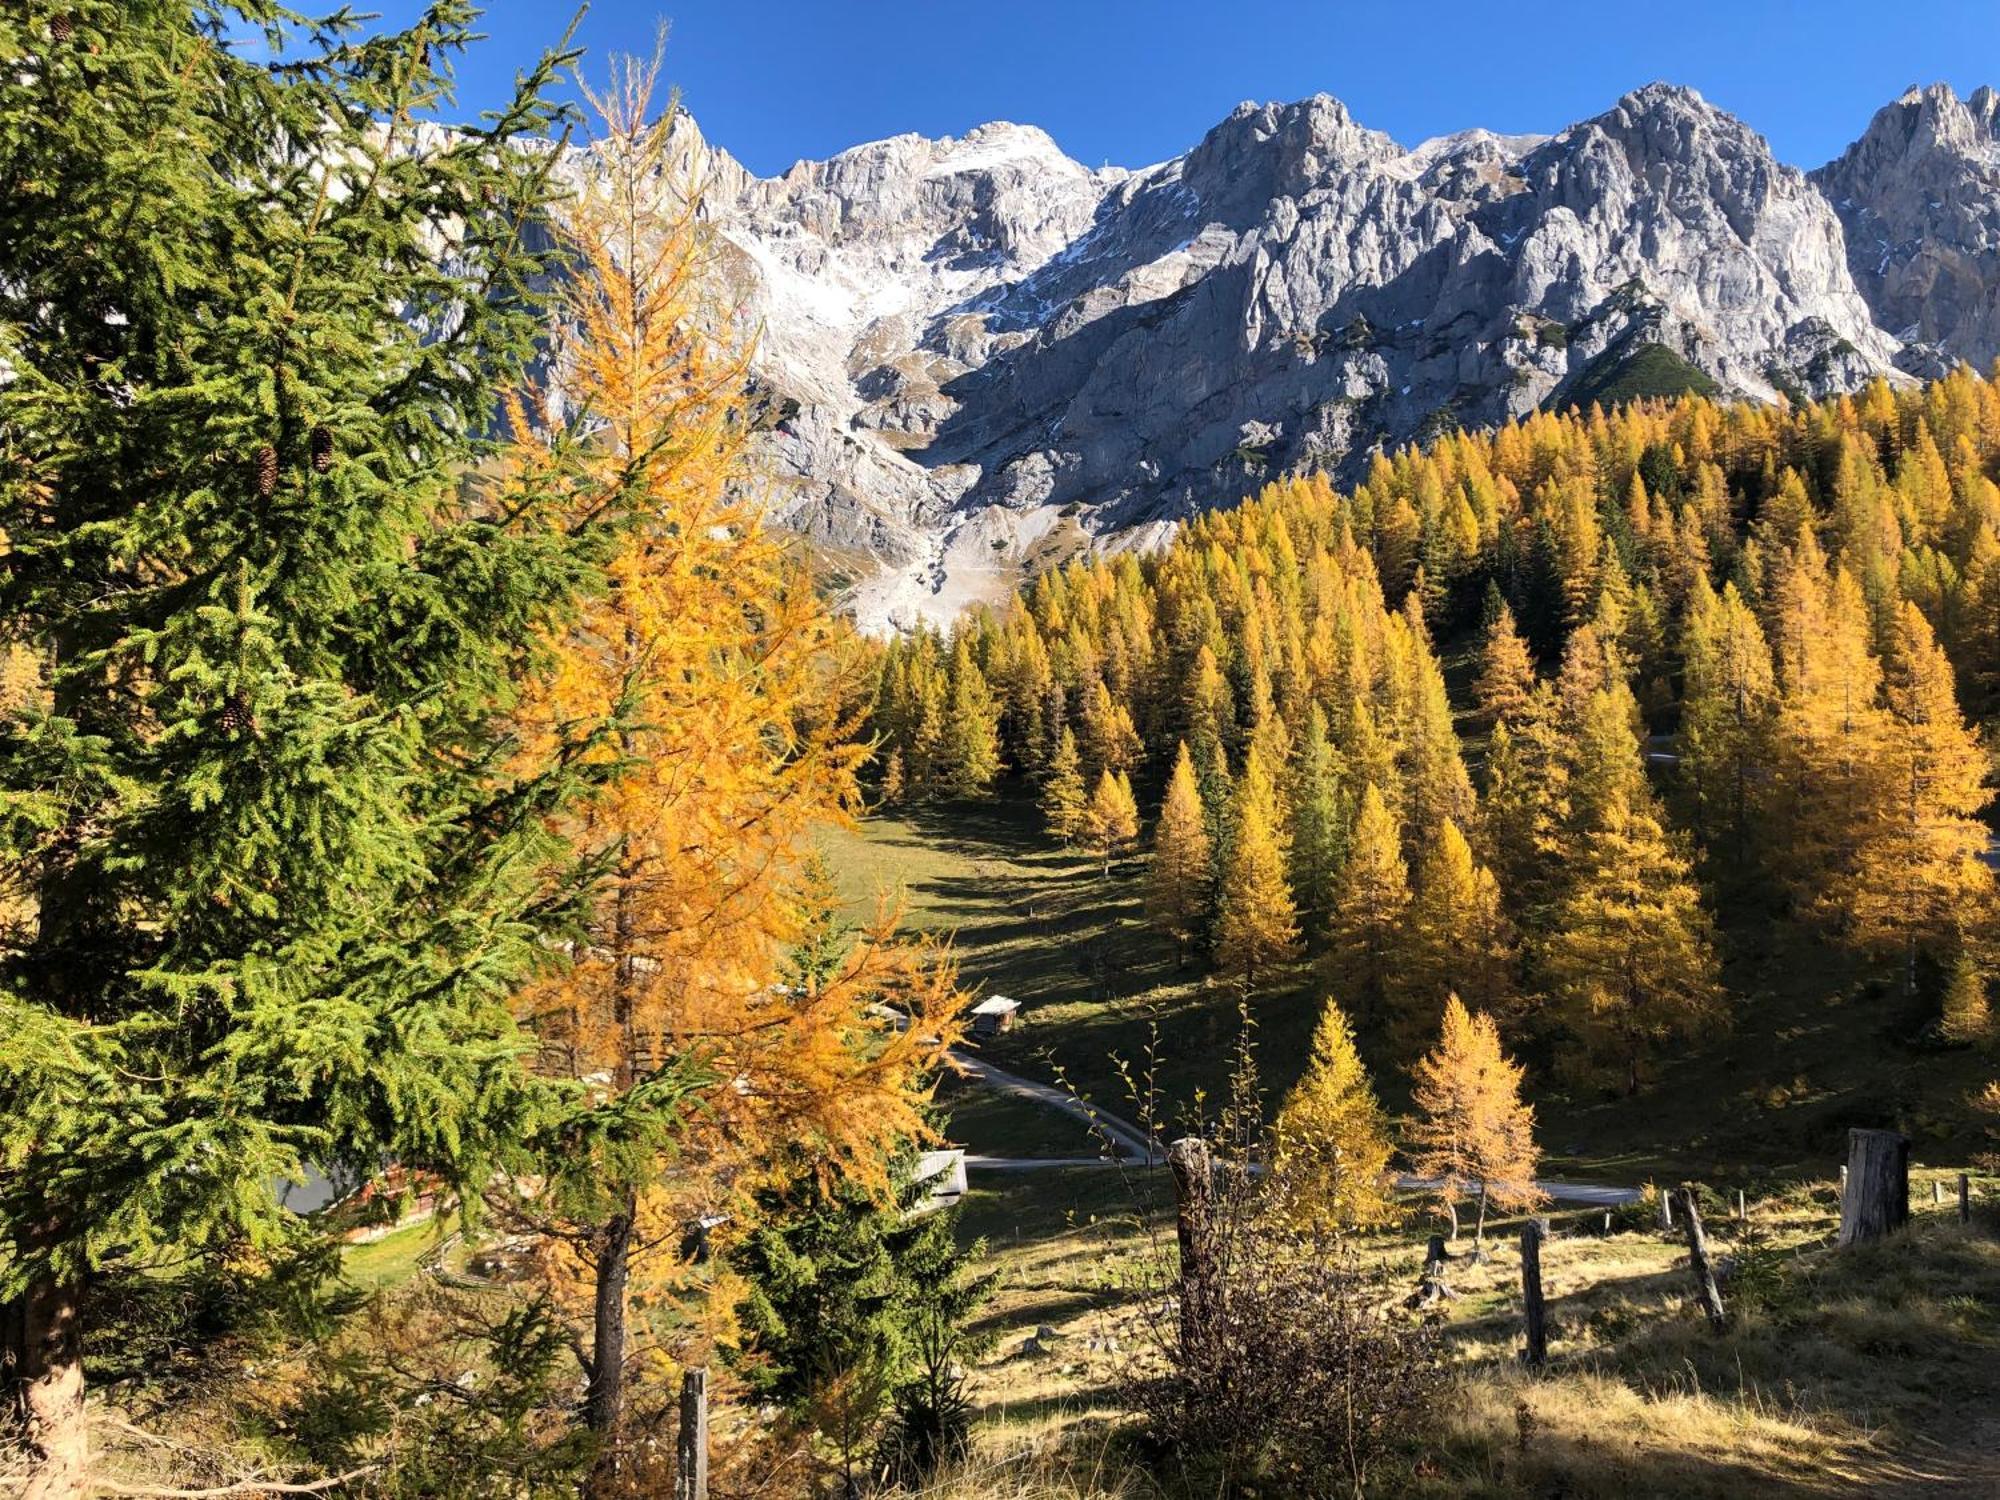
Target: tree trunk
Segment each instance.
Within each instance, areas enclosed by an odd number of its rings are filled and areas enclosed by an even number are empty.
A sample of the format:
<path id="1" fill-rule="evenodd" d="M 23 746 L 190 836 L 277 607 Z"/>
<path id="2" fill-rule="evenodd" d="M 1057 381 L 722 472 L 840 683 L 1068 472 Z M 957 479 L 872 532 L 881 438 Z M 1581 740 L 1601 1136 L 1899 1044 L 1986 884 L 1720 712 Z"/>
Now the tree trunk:
<path id="1" fill-rule="evenodd" d="M 1969 1174 L 1961 1172 L 1958 1176 L 1958 1216 L 1960 1225 L 1969 1225 L 1971 1220 L 1971 1206 Z"/>
<path id="2" fill-rule="evenodd" d="M 1214 1237 L 1212 1160 L 1207 1142 L 1191 1135 L 1171 1143 L 1167 1154 L 1176 1192 L 1177 1230 L 1180 1253 L 1179 1294 L 1180 1336 L 1183 1360 L 1202 1361 L 1213 1326 L 1211 1314 L 1217 1292 Z"/>
<path id="3" fill-rule="evenodd" d="M 1547 1339 L 1546 1312 L 1541 1277 L 1541 1247 L 1547 1232 L 1547 1220 L 1531 1217 L 1523 1226 L 1521 1234 L 1521 1256 L 1525 1335 L 1524 1360 L 1532 1368 L 1539 1369 L 1547 1363 Z"/>
<path id="4" fill-rule="evenodd" d="M 81 1347 L 79 1287 L 44 1277 L 29 1284 L 20 1301 L 20 1403 L 31 1468 L 21 1500 L 80 1500 L 86 1493 L 88 1438 Z"/>
<path id="5" fill-rule="evenodd" d="M 619 1211 L 599 1231 L 595 1267 L 592 1361 L 585 1402 L 585 1425 L 600 1441 L 596 1473 L 599 1487 L 608 1487 L 618 1467 L 619 1428 L 623 1413 L 627 1343 L 627 1293 L 636 1211 L 636 1190 L 626 1188 Z M 613 907 L 613 1020 L 618 1029 L 617 1053 L 612 1070 L 614 1087 L 623 1093 L 631 1088 L 640 1071 L 633 1020 L 637 965 L 635 898 L 636 866 L 628 859 L 620 868 Z M 626 637 L 628 654 L 636 652 L 635 633 L 628 627 Z"/>
<path id="6" fill-rule="evenodd" d="M 634 1225 L 635 1201 L 628 1193 L 623 1210 L 606 1224 L 600 1236 L 595 1269 L 592 1364 L 585 1402 L 586 1427 L 603 1443 L 599 1465 L 600 1473 L 615 1465 L 615 1436 L 622 1416 L 627 1345 L 627 1290 Z"/>
<path id="7" fill-rule="evenodd" d="M 1877 1240 L 1906 1225 L 1909 1219 L 1908 1184 L 1909 1140 L 1895 1131 L 1850 1129 L 1850 1156 L 1846 1172 L 1838 1244 L 1842 1247 Z"/>
<path id="8" fill-rule="evenodd" d="M 1726 1313 L 1709 1255 L 1704 1229 L 1700 1216 L 1695 1189 L 1689 1186 L 1681 1189 L 1679 1194 L 1689 1248 L 1691 1268 L 1698 1303 L 1713 1329 L 1719 1332 L 1726 1326 Z"/>
<path id="9" fill-rule="evenodd" d="M 1488 1186 L 1482 1181 L 1479 1189 L 1477 1213 L 1475 1228 L 1475 1253 L 1483 1259 L 1483 1236 L 1488 1207 Z"/>
<path id="10" fill-rule="evenodd" d="M 1449 1237 L 1451 1241 L 1455 1243 L 1459 1235 L 1460 1226 L 1455 1201 L 1446 1199 L 1443 1206 L 1448 1217 L 1450 1226 Z"/>

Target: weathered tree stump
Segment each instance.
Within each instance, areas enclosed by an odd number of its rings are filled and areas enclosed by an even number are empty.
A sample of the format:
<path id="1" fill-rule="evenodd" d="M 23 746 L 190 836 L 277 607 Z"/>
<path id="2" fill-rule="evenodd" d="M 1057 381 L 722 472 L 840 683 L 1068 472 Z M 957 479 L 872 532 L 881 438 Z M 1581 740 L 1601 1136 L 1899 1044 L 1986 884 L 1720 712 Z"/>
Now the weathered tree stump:
<path id="1" fill-rule="evenodd" d="M 1547 1339 L 1546 1310 L 1541 1277 L 1541 1248 L 1547 1234 L 1547 1220 L 1531 1217 L 1523 1226 L 1521 1234 L 1521 1253 L 1525 1335 L 1524 1361 L 1532 1368 L 1540 1369 L 1547 1363 Z"/>
<path id="2" fill-rule="evenodd" d="M 1726 1326 L 1726 1313 L 1709 1254 L 1696 1191 L 1691 1184 L 1680 1189 L 1679 1195 L 1689 1249 L 1691 1269 L 1698 1304 L 1712 1327 L 1719 1332 Z"/>
<path id="3" fill-rule="evenodd" d="M 1909 1219 L 1908 1172 L 1910 1142 L 1897 1131 L 1851 1129 L 1849 1163 L 1843 1170 L 1842 1207 L 1838 1243 L 1842 1247 L 1877 1240 L 1906 1225 Z"/>
<path id="4" fill-rule="evenodd" d="M 709 1489 L 709 1458 L 707 1369 L 685 1370 L 680 1396 L 675 1500 L 707 1500 Z"/>
<path id="5" fill-rule="evenodd" d="M 1173 1142 L 1166 1153 L 1176 1195 L 1177 1231 L 1180 1254 L 1179 1289 L 1179 1315 L 1183 1353 L 1190 1354 L 1204 1346 L 1219 1288 L 1213 1213 L 1214 1182 L 1212 1157 L 1207 1141 L 1191 1136 Z"/>
<path id="6" fill-rule="evenodd" d="M 1451 1258 L 1444 1235 L 1434 1234 L 1429 1237 L 1424 1264 L 1424 1275 L 1428 1277 L 1441 1274 L 1443 1265 Z"/>
<path id="7" fill-rule="evenodd" d="M 1445 1267 L 1452 1258 L 1443 1235 L 1434 1234 L 1429 1237 L 1424 1261 L 1417 1290 L 1406 1299 L 1404 1305 L 1411 1310 L 1428 1311 L 1442 1302 L 1456 1298 L 1457 1294 L 1448 1284 L 1445 1278 Z"/>

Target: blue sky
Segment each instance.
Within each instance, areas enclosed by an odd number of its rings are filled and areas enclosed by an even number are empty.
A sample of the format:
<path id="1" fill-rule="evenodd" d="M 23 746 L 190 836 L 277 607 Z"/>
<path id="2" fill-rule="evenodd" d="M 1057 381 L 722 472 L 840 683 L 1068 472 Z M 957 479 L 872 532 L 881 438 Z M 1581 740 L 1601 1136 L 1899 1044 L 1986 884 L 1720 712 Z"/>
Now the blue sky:
<path id="1" fill-rule="evenodd" d="M 1815 0 L 1689 0 L 1641 7 L 1617 1 L 1461 5 L 1453 0 L 1399 5 L 1268 0 L 1065 0 L 594 0 L 578 35 L 592 52 L 648 50 L 658 18 L 671 22 L 666 71 L 707 135 L 761 174 L 891 133 L 957 134 L 992 118 L 1040 125 L 1085 164 L 1142 165 L 1180 153 L 1240 100 L 1291 100 L 1324 91 L 1344 99 L 1359 120 L 1406 143 L 1477 124 L 1504 131 L 1550 131 L 1605 108 L 1621 93 L 1656 78 L 1689 84 L 1764 132 L 1784 161 L 1815 167 L 1857 136 L 1873 112 L 1909 84 L 1945 80 L 1964 94 L 1984 81 L 2000 86 L 2000 7 L 1991 0 Z M 464 62 L 460 98 L 469 111 L 491 102 L 521 64 L 558 35 L 574 7 L 569 0 L 493 0 L 484 23 L 492 38 Z M 414 13 L 414 0 L 376 0 L 387 19 Z"/>

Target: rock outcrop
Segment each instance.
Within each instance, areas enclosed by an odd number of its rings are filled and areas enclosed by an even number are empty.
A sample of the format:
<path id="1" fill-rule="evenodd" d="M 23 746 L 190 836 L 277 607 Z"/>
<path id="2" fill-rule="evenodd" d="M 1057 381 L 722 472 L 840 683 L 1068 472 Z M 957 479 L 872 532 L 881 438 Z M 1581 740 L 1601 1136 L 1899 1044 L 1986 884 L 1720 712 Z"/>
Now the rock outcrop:
<path id="1" fill-rule="evenodd" d="M 2000 355 L 2000 95 L 1983 86 L 1961 101 L 1947 84 L 1909 90 L 1877 114 L 1864 134 L 1844 154 L 1812 175 L 1844 222 L 1850 271 L 1878 321 L 1906 346 L 1901 362 L 1911 373 L 1933 376 L 1964 360 L 1984 368 Z"/>

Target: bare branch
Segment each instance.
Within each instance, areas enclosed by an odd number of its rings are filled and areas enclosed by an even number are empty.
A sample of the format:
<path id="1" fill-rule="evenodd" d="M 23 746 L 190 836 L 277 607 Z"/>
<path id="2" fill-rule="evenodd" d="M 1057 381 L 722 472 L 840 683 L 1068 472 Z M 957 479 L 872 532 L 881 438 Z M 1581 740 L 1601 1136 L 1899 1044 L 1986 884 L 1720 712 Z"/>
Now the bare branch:
<path id="1" fill-rule="evenodd" d="M 210 1500 L 214 1497 L 267 1494 L 312 1494 L 323 1493 L 374 1472 L 380 1465 L 370 1464 L 340 1474 L 309 1482 L 288 1483 L 267 1479 L 248 1479 L 221 1486 L 196 1489 L 128 1485 L 104 1479 L 93 1480 L 93 1488 L 108 1494 L 137 1497 L 158 1497 L 162 1500 Z"/>

